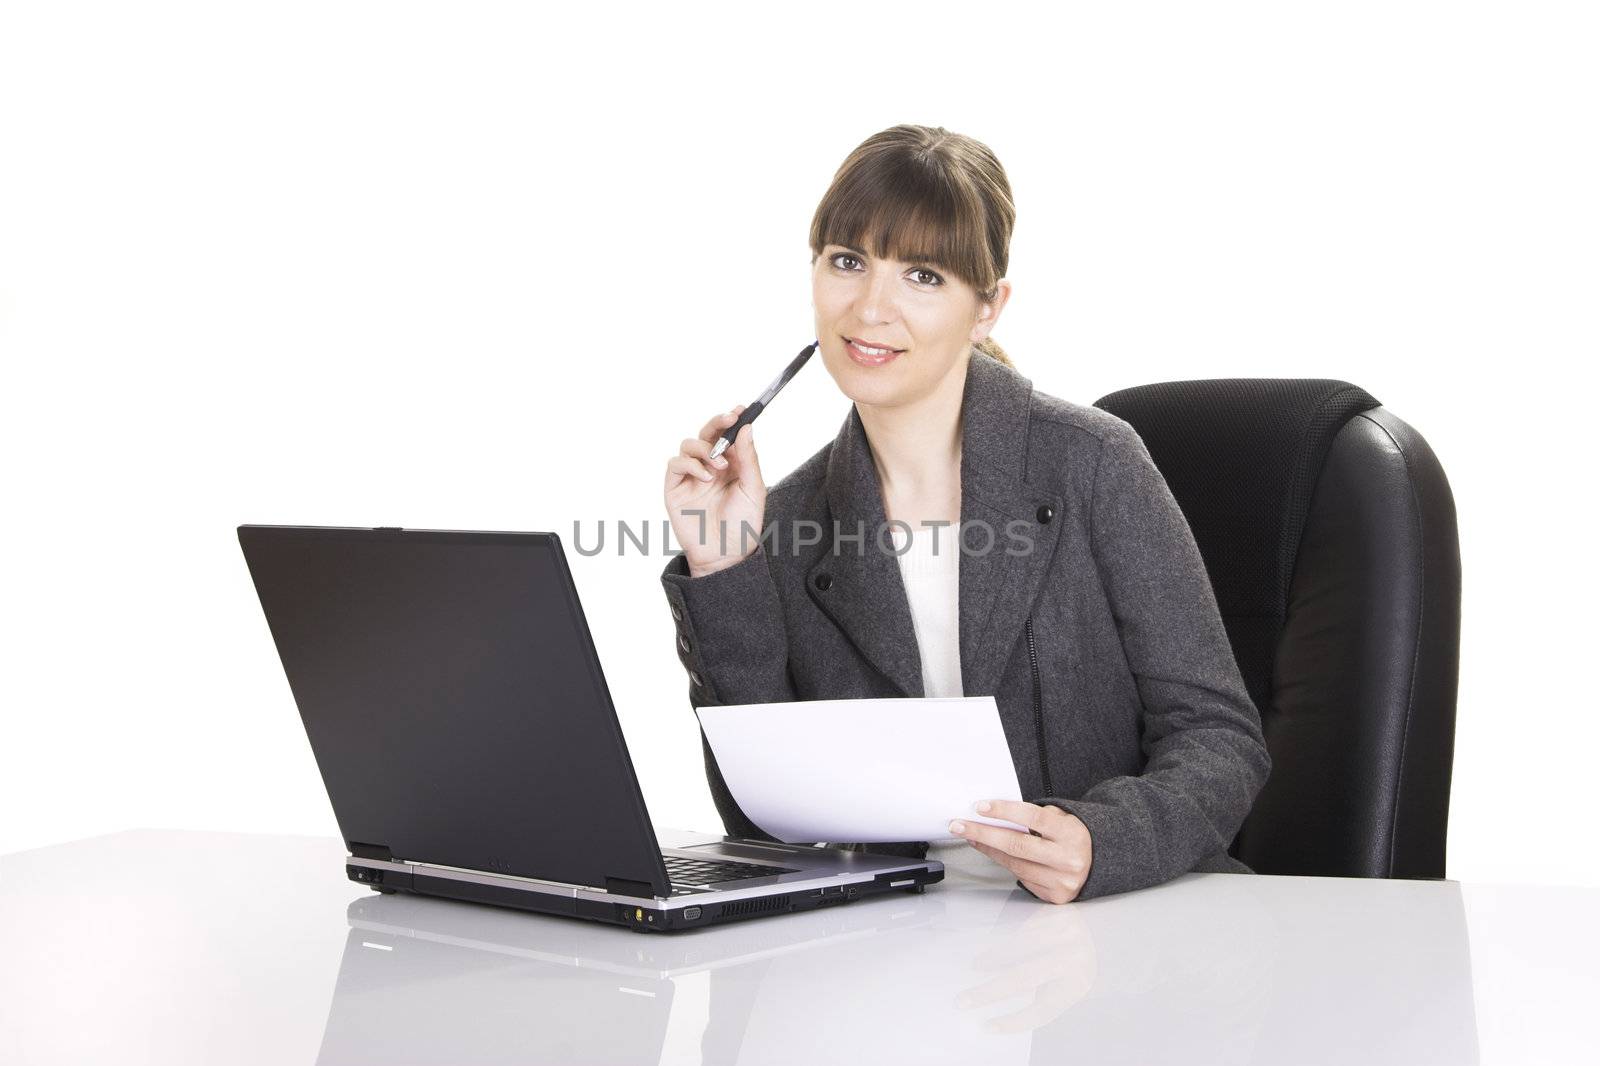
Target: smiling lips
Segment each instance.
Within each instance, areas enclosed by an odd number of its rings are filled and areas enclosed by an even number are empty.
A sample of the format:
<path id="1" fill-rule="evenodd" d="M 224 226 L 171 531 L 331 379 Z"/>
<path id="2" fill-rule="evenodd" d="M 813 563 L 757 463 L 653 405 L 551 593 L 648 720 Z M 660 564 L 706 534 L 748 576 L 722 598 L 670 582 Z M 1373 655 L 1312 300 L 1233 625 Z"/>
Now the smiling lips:
<path id="1" fill-rule="evenodd" d="M 901 354 L 904 350 L 875 345 L 869 345 L 853 337 L 845 337 L 845 347 L 852 360 L 861 365 L 871 367 L 882 366 Z"/>

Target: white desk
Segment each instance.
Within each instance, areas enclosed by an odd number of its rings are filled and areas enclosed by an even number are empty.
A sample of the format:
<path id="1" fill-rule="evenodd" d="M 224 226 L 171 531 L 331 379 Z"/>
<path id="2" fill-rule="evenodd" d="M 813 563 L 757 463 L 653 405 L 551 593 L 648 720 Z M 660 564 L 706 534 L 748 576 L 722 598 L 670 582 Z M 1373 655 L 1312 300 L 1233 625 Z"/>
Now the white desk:
<path id="1" fill-rule="evenodd" d="M 0 1060 L 7 1063 L 412 1064 L 737 1062 L 744 1063 L 1326 1063 L 1600 1062 L 1594 1014 L 1600 1002 L 1600 890 L 1213 874 L 1189 875 L 1150 890 L 1056 907 L 1010 891 L 949 879 L 927 891 L 669 936 L 438 900 L 375 895 L 343 879 L 341 844 L 331 839 L 136 830 L 0 858 Z"/>

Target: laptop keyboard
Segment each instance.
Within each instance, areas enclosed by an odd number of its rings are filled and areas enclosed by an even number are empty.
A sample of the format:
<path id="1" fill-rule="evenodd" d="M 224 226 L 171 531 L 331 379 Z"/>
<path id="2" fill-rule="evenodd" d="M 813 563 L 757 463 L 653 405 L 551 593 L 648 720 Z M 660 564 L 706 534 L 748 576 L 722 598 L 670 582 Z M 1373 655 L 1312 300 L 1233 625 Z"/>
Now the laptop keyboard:
<path id="1" fill-rule="evenodd" d="M 670 882 L 676 885 L 701 886 L 723 882 L 795 872 L 795 869 L 725 860 L 705 860 L 662 854 Z"/>

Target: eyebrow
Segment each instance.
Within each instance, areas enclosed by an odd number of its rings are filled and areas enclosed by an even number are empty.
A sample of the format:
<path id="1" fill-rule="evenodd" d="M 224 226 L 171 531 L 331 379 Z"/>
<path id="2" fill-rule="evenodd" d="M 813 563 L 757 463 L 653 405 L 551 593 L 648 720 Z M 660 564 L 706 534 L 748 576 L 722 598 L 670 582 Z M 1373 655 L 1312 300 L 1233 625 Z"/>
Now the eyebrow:
<path id="1" fill-rule="evenodd" d="M 902 261 L 912 265 L 921 264 L 943 267 L 943 263 L 934 255 L 930 253 L 916 253 Z M 864 250 L 848 244 L 836 242 L 836 246 L 864 258 L 872 257 Z"/>

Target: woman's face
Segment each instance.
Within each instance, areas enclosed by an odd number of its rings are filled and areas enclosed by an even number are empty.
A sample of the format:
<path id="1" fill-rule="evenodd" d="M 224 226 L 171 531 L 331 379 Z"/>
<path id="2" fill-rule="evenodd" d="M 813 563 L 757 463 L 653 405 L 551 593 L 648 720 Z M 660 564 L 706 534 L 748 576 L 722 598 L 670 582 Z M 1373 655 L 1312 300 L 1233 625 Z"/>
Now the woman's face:
<path id="1" fill-rule="evenodd" d="M 972 345 L 988 336 L 1010 292 L 1009 281 L 999 281 L 994 303 L 985 303 L 971 286 L 929 263 L 877 258 L 858 248 L 830 243 L 813 262 L 813 304 L 822 360 L 842 391 L 857 403 L 893 406 L 915 401 L 933 392 L 955 367 L 963 366 Z M 881 350 L 876 353 L 859 349 L 857 343 Z"/>

